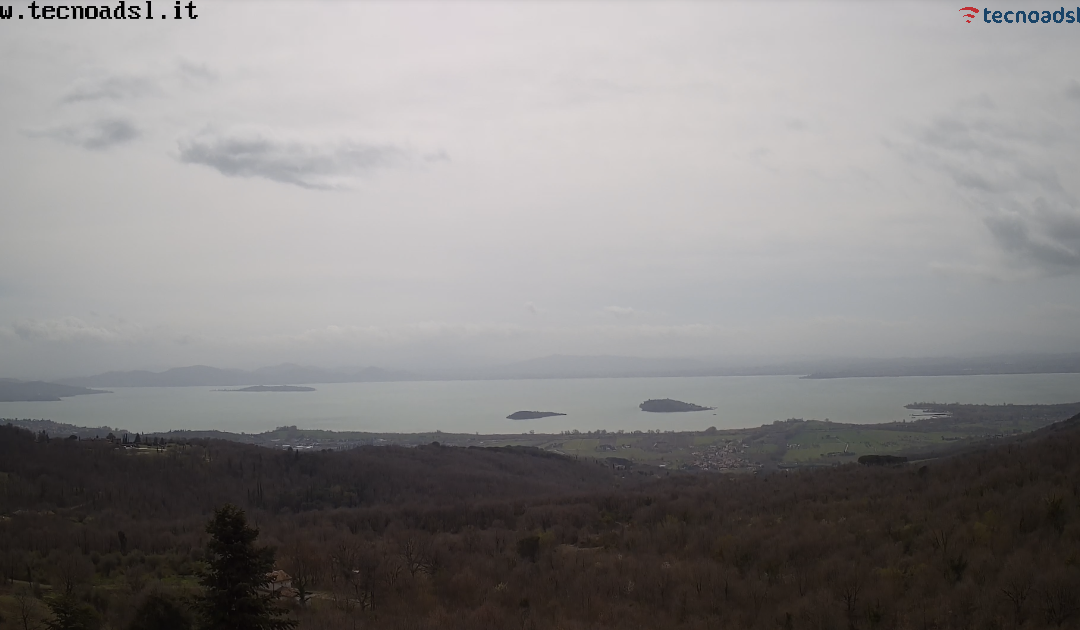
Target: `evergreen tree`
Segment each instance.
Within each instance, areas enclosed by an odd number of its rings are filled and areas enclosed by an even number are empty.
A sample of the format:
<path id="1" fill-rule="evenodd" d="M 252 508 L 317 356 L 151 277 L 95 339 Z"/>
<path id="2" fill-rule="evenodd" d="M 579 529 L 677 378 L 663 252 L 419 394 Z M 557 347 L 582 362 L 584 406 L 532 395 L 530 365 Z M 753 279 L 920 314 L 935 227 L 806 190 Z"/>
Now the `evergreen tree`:
<path id="1" fill-rule="evenodd" d="M 47 630 L 98 630 L 101 626 L 101 617 L 93 607 L 81 601 L 72 594 L 65 594 L 51 599 L 46 603 L 54 616 L 52 620 L 44 622 Z"/>
<path id="2" fill-rule="evenodd" d="M 284 618 L 285 612 L 275 605 L 276 595 L 268 591 L 271 580 L 269 575 L 274 565 L 274 550 L 267 547 L 256 547 L 255 542 L 259 533 L 257 529 L 248 526 L 244 511 L 232 505 L 226 505 L 216 511 L 206 530 L 212 537 L 207 546 L 209 565 L 199 581 L 204 588 L 204 594 L 199 603 L 199 609 L 205 630 L 285 630 L 295 627 L 296 621 Z"/>

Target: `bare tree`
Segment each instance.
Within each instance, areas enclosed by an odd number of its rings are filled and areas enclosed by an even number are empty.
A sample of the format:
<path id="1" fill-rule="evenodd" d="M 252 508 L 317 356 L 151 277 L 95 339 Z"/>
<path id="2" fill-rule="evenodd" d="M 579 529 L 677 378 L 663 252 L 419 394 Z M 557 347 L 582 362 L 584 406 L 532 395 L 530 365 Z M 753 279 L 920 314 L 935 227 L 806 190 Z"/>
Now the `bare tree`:
<path id="1" fill-rule="evenodd" d="M 292 578 L 292 583 L 297 592 L 299 600 L 304 604 L 311 596 L 311 587 L 317 582 L 318 576 L 322 570 L 322 562 L 319 555 L 313 551 L 307 543 L 297 540 L 282 557 L 283 566 Z"/>
<path id="2" fill-rule="evenodd" d="M 37 601 L 27 589 L 20 588 L 15 590 L 13 596 L 15 603 L 15 613 L 21 630 L 37 630 L 41 627 L 41 616 Z"/>
<path id="3" fill-rule="evenodd" d="M 57 558 L 53 563 L 54 585 L 59 587 L 65 595 L 71 595 L 78 586 L 89 582 L 94 573 L 93 566 L 85 556 L 73 549 L 60 551 Z"/>
<path id="4" fill-rule="evenodd" d="M 433 573 L 437 565 L 433 542 L 430 536 L 423 537 L 419 536 L 410 536 L 399 544 L 399 554 L 403 561 L 407 571 L 414 577 L 420 572 Z"/>
<path id="5" fill-rule="evenodd" d="M 1002 594 L 1012 604 L 1014 622 L 1018 627 L 1024 623 L 1026 614 L 1025 606 L 1032 595 L 1034 586 L 1032 573 L 1027 566 L 1022 566 L 1017 562 L 1010 562 L 1003 572 L 1004 578 L 1001 588 Z"/>

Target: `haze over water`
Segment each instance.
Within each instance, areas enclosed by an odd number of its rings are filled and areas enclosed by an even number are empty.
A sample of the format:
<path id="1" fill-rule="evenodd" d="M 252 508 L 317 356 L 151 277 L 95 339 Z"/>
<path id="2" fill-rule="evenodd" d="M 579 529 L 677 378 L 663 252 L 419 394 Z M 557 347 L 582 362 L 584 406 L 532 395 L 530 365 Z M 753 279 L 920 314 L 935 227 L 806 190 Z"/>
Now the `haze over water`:
<path id="1" fill-rule="evenodd" d="M 880 423 L 911 418 L 912 412 L 903 406 L 915 402 L 954 402 L 978 404 L 1052 404 L 1080 401 L 1080 373 L 808 380 L 793 376 L 444 381 L 314 384 L 315 392 L 277 393 L 227 393 L 212 387 L 113 388 L 111 394 L 78 396 L 55 402 L 0 403 L 0 418 L 42 418 L 82 426 L 109 426 L 142 432 L 188 429 L 255 433 L 286 425 L 342 431 L 502 433 L 557 433 L 564 430 L 700 430 L 713 426 L 722 429 L 751 427 L 795 417 L 857 423 Z M 717 408 L 708 412 L 657 414 L 641 412 L 637 406 L 648 398 L 672 398 Z M 505 417 L 518 409 L 567 413 L 563 416 L 527 421 L 509 421 Z"/>

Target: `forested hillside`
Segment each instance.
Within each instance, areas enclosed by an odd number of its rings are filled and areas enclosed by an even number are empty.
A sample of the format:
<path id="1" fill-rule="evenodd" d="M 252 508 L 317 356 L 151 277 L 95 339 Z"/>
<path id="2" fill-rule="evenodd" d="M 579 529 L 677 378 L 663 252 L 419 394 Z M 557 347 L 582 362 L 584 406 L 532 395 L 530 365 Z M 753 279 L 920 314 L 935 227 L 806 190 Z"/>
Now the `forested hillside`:
<path id="1" fill-rule="evenodd" d="M 160 596 L 182 605 L 197 589 L 195 575 L 205 558 L 206 524 L 215 508 L 228 502 L 243 507 L 307 601 L 290 604 L 301 628 L 758 628 L 765 629 L 1018 628 L 1073 627 L 1080 617 L 1080 430 L 1080 416 L 1021 439 L 946 459 L 895 466 L 846 465 L 824 470 L 752 475 L 680 474 L 658 477 L 526 449 L 365 447 L 343 452 L 288 452 L 214 440 L 127 448 L 105 441 L 44 439 L 22 429 L 0 427 L 0 628 L 23 628 L 50 619 L 45 601 L 67 591 L 97 609 L 107 628 L 129 628 L 139 604 Z"/>

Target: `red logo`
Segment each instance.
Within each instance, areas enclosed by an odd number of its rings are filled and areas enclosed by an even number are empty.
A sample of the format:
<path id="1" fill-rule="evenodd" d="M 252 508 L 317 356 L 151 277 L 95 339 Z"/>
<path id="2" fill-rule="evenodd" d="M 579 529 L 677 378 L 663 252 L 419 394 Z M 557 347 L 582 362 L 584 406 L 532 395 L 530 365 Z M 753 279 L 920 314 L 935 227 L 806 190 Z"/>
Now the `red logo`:
<path id="1" fill-rule="evenodd" d="M 972 18 L 976 18 L 974 14 L 979 13 L 979 9 L 972 7 L 965 7 L 960 9 L 960 11 L 969 12 L 962 17 L 968 18 L 970 19 L 966 19 L 966 23 L 970 23 Z"/>

